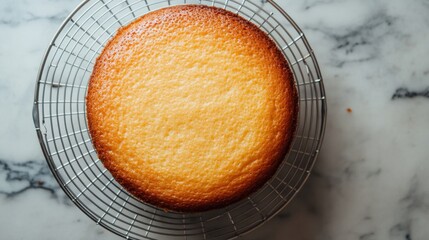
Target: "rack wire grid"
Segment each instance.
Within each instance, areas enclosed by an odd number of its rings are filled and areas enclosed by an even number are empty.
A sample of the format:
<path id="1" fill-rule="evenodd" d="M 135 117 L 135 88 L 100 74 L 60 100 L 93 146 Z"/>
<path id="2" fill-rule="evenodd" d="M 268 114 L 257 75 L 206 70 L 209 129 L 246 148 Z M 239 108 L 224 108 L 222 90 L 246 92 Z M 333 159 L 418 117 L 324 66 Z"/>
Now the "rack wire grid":
<path id="1" fill-rule="evenodd" d="M 226 239 L 235 238 L 261 225 L 287 205 L 300 189 L 308 177 L 316 159 L 323 138 L 326 119 L 326 100 L 321 73 L 313 51 L 301 30 L 286 12 L 273 1 L 247 0 L 86 0 L 80 4 L 62 24 L 50 44 L 43 59 L 36 83 L 33 116 L 36 130 L 41 146 L 50 168 L 57 181 L 68 196 L 79 208 L 99 225 L 127 239 Z M 149 12 L 165 7 L 185 4 L 200 4 L 222 8 L 235 13 L 254 23 L 274 40 L 289 62 L 298 89 L 300 105 L 298 127 L 291 149 L 275 174 L 263 187 L 243 200 L 224 208 L 198 213 L 187 213 L 167 212 L 136 199 L 119 185 L 99 160 L 91 142 L 86 119 L 85 99 L 88 83 L 96 58 L 101 52 L 104 46 L 120 27 Z"/>

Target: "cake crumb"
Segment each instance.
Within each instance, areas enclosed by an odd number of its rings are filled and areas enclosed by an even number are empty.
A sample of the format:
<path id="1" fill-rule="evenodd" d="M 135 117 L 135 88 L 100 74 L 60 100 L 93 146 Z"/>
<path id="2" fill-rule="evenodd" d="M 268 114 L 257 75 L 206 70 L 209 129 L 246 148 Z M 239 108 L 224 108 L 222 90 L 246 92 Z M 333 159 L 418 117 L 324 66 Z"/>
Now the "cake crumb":
<path id="1" fill-rule="evenodd" d="M 35 184 L 38 186 L 43 186 L 44 185 L 44 181 L 38 180 L 39 181 L 35 181 Z"/>
<path id="2" fill-rule="evenodd" d="M 348 108 L 345 110 L 349 113 L 352 113 L 353 109 L 352 111 L 352 108 Z"/>

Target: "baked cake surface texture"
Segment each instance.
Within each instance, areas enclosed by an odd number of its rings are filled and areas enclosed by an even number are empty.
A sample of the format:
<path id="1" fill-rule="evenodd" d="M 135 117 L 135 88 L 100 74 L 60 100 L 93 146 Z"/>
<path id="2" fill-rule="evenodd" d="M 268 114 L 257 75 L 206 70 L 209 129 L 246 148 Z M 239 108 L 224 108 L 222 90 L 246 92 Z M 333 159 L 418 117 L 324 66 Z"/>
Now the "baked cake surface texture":
<path id="1" fill-rule="evenodd" d="M 97 60 L 90 80 L 87 96 L 87 118 L 93 143 L 99 157 L 105 166 L 124 188 L 141 200 L 165 209 L 184 212 L 202 211 L 225 206 L 244 198 L 260 187 L 273 175 L 290 146 L 295 128 L 297 115 L 297 94 L 292 75 L 284 57 L 273 41 L 253 24 L 230 12 L 212 7 L 188 5 L 165 8 L 146 14 L 120 30 L 106 46 Z"/>

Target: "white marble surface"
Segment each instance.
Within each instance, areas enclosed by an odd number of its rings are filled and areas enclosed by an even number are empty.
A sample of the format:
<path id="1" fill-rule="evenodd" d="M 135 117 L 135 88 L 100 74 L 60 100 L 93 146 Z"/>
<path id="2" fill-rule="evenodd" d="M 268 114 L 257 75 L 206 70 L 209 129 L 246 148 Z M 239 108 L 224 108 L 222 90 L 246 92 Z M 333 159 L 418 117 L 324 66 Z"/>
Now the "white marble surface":
<path id="1" fill-rule="evenodd" d="M 331 240 L 425 240 L 429 235 L 429 109 L 429 0 L 299 0 L 283 1 L 277 0 L 303 29 L 314 48 L 323 72 L 328 99 L 328 121 L 324 143 L 312 176 L 294 201 L 280 214 L 262 227 L 242 238 L 247 240 L 268 239 Z M 0 239 L 120 239 L 98 226 L 71 203 L 62 192 L 49 171 L 39 146 L 31 116 L 34 86 L 38 68 L 46 47 L 61 22 L 80 0 L 1 0 L 0 8 L 0 111 Z"/>

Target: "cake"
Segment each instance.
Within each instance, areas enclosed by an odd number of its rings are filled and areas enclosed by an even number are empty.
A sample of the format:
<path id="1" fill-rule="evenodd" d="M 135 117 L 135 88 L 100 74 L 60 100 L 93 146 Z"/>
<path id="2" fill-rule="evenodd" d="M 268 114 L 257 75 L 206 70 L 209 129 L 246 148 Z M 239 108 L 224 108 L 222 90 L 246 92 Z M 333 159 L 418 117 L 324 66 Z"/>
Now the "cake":
<path id="1" fill-rule="evenodd" d="M 89 131 L 98 157 L 116 180 L 129 192 L 142 201 L 169 211 L 188 212 L 204 211 L 227 206 L 244 198 L 262 186 L 275 172 L 290 147 L 296 126 L 298 106 L 296 86 L 286 59 L 271 38 L 256 26 L 238 15 L 219 8 L 193 5 L 184 5 L 160 9 L 144 15 L 118 31 L 105 47 L 97 59 L 89 82 L 86 103 Z"/>

